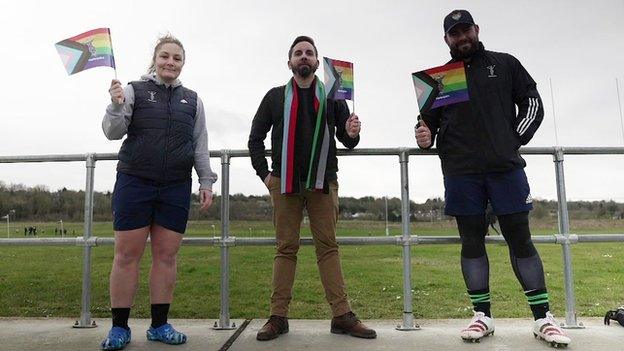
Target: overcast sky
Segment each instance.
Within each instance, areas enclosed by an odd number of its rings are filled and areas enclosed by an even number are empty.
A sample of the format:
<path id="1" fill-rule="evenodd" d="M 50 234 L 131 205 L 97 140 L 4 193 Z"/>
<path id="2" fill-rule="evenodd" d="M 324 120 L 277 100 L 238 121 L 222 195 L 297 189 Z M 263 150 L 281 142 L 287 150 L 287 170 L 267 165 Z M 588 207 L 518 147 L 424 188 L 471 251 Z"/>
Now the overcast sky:
<path id="1" fill-rule="evenodd" d="M 180 77 L 184 85 L 198 92 L 206 104 L 210 149 L 246 149 L 251 121 L 264 94 L 272 87 L 283 84 L 291 77 L 286 65 L 288 47 L 298 34 L 310 35 L 316 40 L 320 55 L 354 62 L 356 111 L 362 122 L 361 147 L 415 147 L 413 128 L 418 110 L 410 73 L 442 64 L 450 58 L 443 38 L 442 19 L 455 8 L 467 8 L 480 26 L 480 38 L 487 49 L 511 53 L 519 59 L 537 82 L 545 107 L 545 120 L 529 146 L 555 146 L 554 104 L 559 146 L 624 146 L 615 79 L 620 81 L 620 95 L 624 104 L 624 0 L 598 1 L 324 1 L 112 1 L 104 2 L 24 0 L 0 3 L 0 25 L 5 81 L 1 95 L 0 155 L 75 154 L 94 152 L 118 152 L 122 142 L 106 140 L 100 124 L 109 98 L 108 91 L 113 69 L 100 67 L 68 77 L 53 44 L 94 28 L 107 27 L 111 29 L 118 76 L 123 83 L 137 79 L 146 71 L 156 39 L 169 31 L 183 42 L 187 53 L 186 64 Z M 575 200 L 613 199 L 624 202 L 624 156 L 568 156 L 565 163 L 568 198 Z M 357 157 L 339 158 L 341 196 L 400 196 L 398 157 Z M 85 181 L 84 163 L 0 164 L 0 182 L 33 185 L 43 184 L 54 190 L 63 187 L 83 190 Z M 410 195 L 416 201 L 443 196 L 442 176 L 438 157 L 410 157 Z M 549 156 L 530 156 L 526 167 L 534 198 L 556 199 L 553 161 Z M 231 193 L 267 194 L 246 158 L 235 158 L 231 165 Z M 115 161 L 100 161 L 96 168 L 96 191 L 113 190 Z M 212 167 L 221 176 L 220 159 L 212 159 Z M 219 192 L 220 180 L 214 187 Z"/>

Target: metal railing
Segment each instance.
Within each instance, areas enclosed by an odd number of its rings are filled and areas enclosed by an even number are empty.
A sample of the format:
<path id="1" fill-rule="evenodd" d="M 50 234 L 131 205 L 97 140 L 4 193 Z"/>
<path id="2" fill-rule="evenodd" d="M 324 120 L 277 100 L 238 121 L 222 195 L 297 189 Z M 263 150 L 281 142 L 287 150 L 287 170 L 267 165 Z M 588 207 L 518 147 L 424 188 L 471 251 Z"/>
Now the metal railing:
<path id="1" fill-rule="evenodd" d="M 408 166 L 410 156 L 437 155 L 436 150 L 424 150 L 408 148 L 397 148 L 338 150 L 338 156 L 399 156 L 401 179 L 401 193 L 402 235 L 393 237 L 338 237 L 337 242 L 342 245 L 398 245 L 403 247 L 403 309 L 402 324 L 397 326 L 397 330 L 415 330 L 420 328 L 414 321 L 412 305 L 411 272 L 411 246 L 427 244 L 456 244 L 461 242 L 459 236 L 419 236 L 410 234 L 410 224 Z M 564 328 L 583 328 L 582 323 L 577 322 L 572 262 L 571 245 L 578 243 L 599 242 L 624 242 L 624 234 L 610 234 L 578 235 L 570 233 L 563 164 L 565 155 L 591 155 L 624 154 L 624 147 L 530 147 L 519 150 L 526 155 L 552 155 L 555 166 L 558 206 L 559 234 L 532 236 L 533 242 L 557 244 L 562 246 L 566 311 Z M 107 160 L 117 160 L 117 154 L 110 153 L 81 155 L 0 156 L 0 163 L 65 162 L 84 161 L 86 166 L 84 233 L 82 237 L 70 238 L 36 238 L 30 239 L 16 238 L 0 239 L 0 246 L 84 246 L 81 315 L 73 327 L 80 328 L 96 327 L 96 322 L 91 320 L 90 310 L 91 264 L 91 247 L 105 245 L 114 245 L 114 237 L 99 238 L 92 235 L 93 213 L 93 192 L 96 161 Z M 233 329 L 237 326 L 230 321 L 229 304 L 229 248 L 235 246 L 266 246 L 275 245 L 275 238 L 237 238 L 229 235 L 229 203 L 230 159 L 236 157 L 249 157 L 247 150 L 223 150 L 210 152 L 210 157 L 221 157 L 221 237 L 184 237 L 181 245 L 219 246 L 220 250 L 221 277 L 220 284 L 220 316 L 214 325 L 214 329 Z M 505 242 L 503 237 L 486 237 L 486 243 Z M 313 245 L 312 238 L 301 238 L 301 245 Z"/>

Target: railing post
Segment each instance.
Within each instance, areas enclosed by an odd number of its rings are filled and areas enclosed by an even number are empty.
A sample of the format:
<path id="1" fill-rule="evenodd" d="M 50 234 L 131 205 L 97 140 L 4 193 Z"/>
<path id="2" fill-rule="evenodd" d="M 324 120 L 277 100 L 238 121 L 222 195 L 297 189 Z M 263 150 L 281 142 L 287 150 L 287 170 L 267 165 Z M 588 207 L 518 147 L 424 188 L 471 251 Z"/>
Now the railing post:
<path id="1" fill-rule="evenodd" d="M 410 207 L 409 190 L 408 173 L 409 149 L 403 148 L 399 152 L 401 179 L 402 231 L 403 261 L 403 314 L 402 325 L 398 325 L 396 329 L 402 331 L 418 330 L 420 327 L 414 323 L 412 303 L 411 276 L 411 258 L 410 227 Z"/>
<path id="2" fill-rule="evenodd" d="M 221 273 L 220 296 L 220 316 L 218 321 L 215 321 L 213 329 L 221 330 L 228 329 L 235 329 L 236 325 L 230 321 L 229 308 L 229 249 L 227 245 L 227 239 L 229 236 L 229 180 L 230 182 L 229 169 L 231 156 L 228 150 L 222 150 L 221 159 L 222 170 L 221 179 L 221 230 L 220 259 Z"/>
<path id="3" fill-rule="evenodd" d="M 81 313 L 80 320 L 76 321 L 73 328 L 92 328 L 97 326 L 95 321 L 91 321 L 90 308 L 91 269 L 91 245 L 85 245 L 83 249 L 83 268 Z M 84 216 L 84 240 L 88 239 L 92 236 L 93 213 L 93 196 L 94 182 L 95 154 L 91 153 L 86 155 L 86 180 L 85 193 Z"/>
<path id="4" fill-rule="evenodd" d="M 584 328 L 582 324 L 577 322 L 575 304 L 574 285 L 573 276 L 571 246 L 569 239 L 570 235 L 569 218 L 565 185 L 563 161 L 564 161 L 564 151 L 562 147 L 555 147 L 554 158 L 556 178 L 558 205 L 558 212 L 559 234 L 564 236 L 565 240 L 562 240 L 563 261 L 564 267 L 564 282 L 566 305 L 566 315 L 565 322 L 562 326 L 565 328 Z"/>

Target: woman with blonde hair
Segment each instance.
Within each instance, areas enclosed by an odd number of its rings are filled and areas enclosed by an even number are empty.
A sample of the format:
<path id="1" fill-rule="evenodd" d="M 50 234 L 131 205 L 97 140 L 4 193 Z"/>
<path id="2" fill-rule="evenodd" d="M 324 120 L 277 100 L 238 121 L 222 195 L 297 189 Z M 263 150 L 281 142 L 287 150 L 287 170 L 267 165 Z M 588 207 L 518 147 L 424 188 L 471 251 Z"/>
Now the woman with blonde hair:
<path id="1" fill-rule="evenodd" d="M 199 194 L 201 210 L 206 210 L 212 203 L 212 186 L 217 177 L 210 167 L 208 141 L 203 104 L 197 93 L 183 86 L 178 78 L 185 63 L 186 54 L 182 43 L 171 35 L 160 37 L 155 47 L 149 72 L 138 81 L 131 82 L 123 89 L 120 81 L 113 80 L 109 89 L 111 101 L 106 110 L 102 125 L 105 136 L 111 140 L 118 140 L 127 135 L 120 150 L 112 202 L 115 237 L 115 252 L 110 278 L 110 294 L 112 318 L 112 327 L 107 337 L 101 344 L 103 350 L 121 350 L 131 341 L 131 335 L 128 320 L 138 284 L 140 261 L 149 236 L 151 241 L 152 259 L 149 283 L 152 321 L 147 333 L 147 339 L 172 344 L 184 344 L 187 337 L 166 322 L 176 280 L 176 260 L 189 215 L 191 192 L 191 171 L 194 166 L 199 177 L 200 187 Z"/>

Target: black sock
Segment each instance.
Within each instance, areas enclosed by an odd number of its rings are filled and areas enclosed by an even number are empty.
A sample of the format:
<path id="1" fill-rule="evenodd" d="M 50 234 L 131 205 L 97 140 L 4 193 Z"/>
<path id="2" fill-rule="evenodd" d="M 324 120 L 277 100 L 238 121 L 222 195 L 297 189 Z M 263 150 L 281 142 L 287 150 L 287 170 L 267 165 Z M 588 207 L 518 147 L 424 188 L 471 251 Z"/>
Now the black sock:
<path id="1" fill-rule="evenodd" d="M 482 289 L 484 290 L 467 291 L 473 305 L 474 310 L 477 312 L 483 312 L 487 317 L 491 317 L 491 313 L 490 308 L 491 304 L 490 299 L 490 294 L 489 289 Z"/>
<path id="2" fill-rule="evenodd" d="M 128 321 L 131 308 L 111 308 L 112 316 L 112 323 L 113 327 L 120 327 L 129 330 Z"/>
<path id="3" fill-rule="evenodd" d="M 167 316 L 170 308 L 170 304 L 151 304 L 151 312 L 152 320 L 151 325 L 153 328 L 157 328 L 167 323 Z"/>
<path id="4" fill-rule="evenodd" d="M 528 301 L 535 320 L 545 318 L 546 314 L 549 310 L 548 294 L 546 289 L 544 288 L 525 292 Z"/>

